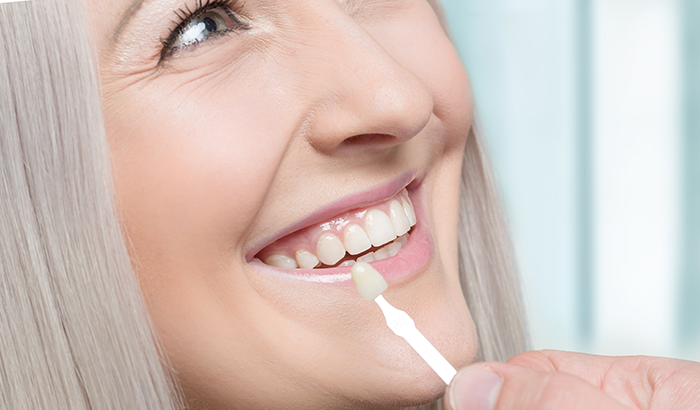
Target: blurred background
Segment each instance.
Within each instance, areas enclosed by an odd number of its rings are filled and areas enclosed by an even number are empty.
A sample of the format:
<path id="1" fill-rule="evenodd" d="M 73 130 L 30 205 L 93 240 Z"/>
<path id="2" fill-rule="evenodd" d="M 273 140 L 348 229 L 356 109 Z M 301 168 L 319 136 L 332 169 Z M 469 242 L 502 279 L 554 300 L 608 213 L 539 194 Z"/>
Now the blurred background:
<path id="1" fill-rule="evenodd" d="M 490 148 L 509 219 L 518 258 L 535 347 L 583 351 L 601 354 L 648 354 L 700 360 L 700 0 L 442 0 L 454 38 L 472 79 L 478 113 Z"/>

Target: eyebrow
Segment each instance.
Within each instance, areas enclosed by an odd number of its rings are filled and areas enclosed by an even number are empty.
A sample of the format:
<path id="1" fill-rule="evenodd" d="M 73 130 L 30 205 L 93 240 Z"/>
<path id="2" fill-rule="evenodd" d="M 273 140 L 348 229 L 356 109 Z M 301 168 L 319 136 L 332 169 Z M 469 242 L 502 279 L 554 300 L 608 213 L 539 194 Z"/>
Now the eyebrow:
<path id="1" fill-rule="evenodd" d="M 121 33 L 126 26 L 130 20 L 142 6 L 146 0 L 134 0 L 126 10 L 122 16 L 118 25 L 117 25 L 112 38 L 112 42 L 115 43 L 118 39 Z"/>

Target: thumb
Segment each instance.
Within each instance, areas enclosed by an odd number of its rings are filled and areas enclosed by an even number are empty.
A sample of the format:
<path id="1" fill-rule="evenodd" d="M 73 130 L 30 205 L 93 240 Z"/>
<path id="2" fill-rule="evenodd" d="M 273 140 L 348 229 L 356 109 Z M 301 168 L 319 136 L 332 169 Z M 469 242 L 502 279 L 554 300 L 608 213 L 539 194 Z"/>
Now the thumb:
<path id="1" fill-rule="evenodd" d="M 461 370 L 454 378 L 447 390 L 445 402 L 448 410 L 534 410 L 545 409 L 578 410 L 630 410 L 598 388 L 578 377 L 562 372 L 541 372 L 529 368 L 502 363 L 479 363 Z"/>

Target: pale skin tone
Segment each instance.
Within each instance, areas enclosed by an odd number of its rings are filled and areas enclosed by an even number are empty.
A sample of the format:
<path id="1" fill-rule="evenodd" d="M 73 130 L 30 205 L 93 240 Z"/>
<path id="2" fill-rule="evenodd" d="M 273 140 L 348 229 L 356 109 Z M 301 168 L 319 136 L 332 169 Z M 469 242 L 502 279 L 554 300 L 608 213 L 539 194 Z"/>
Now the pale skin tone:
<path id="1" fill-rule="evenodd" d="M 407 269 L 412 275 L 392 282 L 384 297 L 411 314 L 424 333 L 451 362 L 460 367 L 475 361 L 476 333 L 459 286 L 456 257 L 458 186 L 463 151 L 471 123 L 472 102 L 468 76 L 431 7 L 425 0 L 247 0 L 238 13 L 247 27 L 177 52 L 160 63 L 164 40 L 178 24 L 174 10 L 197 7 L 198 1 L 147 0 L 122 29 L 115 43 L 112 38 L 130 1 L 89 0 L 93 31 L 97 43 L 107 131 L 112 154 L 117 195 L 136 270 L 157 330 L 191 408 L 391 408 L 430 402 L 444 394 L 444 385 L 408 346 L 388 330 L 376 305 L 361 298 L 352 286 L 311 283 L 274 276 L 249 260 L 248 250 L 335 201 L 350 201 L 356 209 L 389 199 L 407 184 L 433 245 L 429 259 Z M 356 200 L 369 190 L 371 199 Z M 373 191 L 389 184 L 380 194 Z"/>
<path id="2" fill-rule="evenodd" d="M 444 384 L 384 323 L 375 305 L 360 298 L 351 286 L 319 284 L 272 275 L 251 260 L 250 250 L 275 238 L 275 234 L 339 200 L 360 208 L 388 199 L 405 185 L 422 212 L 418 217 L 432 243 L 428 259 L 415 266 L 405 265 L 409 275 L 390 282 L 385 298 L 410 314 L 427 337 L 458 368 L 473 362 L 477 351 L 476 333 L 459 285 L 456 246 L 459 172 L 473 108 L 468 77 L 429 4 L 424 0 L 248 0 L 237 4 L 217 3 L 217 10 L 232 31 L 174 51 L 162 43 L 179 24 L 178 9 L 196 10 L 202 2 L 191 0 L 147 0 L 126 20 L 130 0 L 88 0 L 103 89 L 105 119 L 112 156 L 118 201 L 135 268 L 157 331 L 191 409 L 260 408 L 394 408 L 430 402 L 444 394 Z M 506 379 L 502 393 L 511 392 L 512 380 L 541 380 L 500 365 L 493 365 Z M 515 360 L 517 364 L 549 372 L 531 362 Z M 498 409 L 521 408 L 503 399 Z"/>
<path id="3" fill-rule="evenodd" d="M 513 357 L 506 363 L 480 363 L 462 370 L 450 387 L 446 401 L 450 410 L 479 409 L 512 410 L 558 409 L 575 410 L 665 410 L 696 409 L 700 400 L 700 363 L 656 357 L 607 357 L 559 351 L 532 351 Z M 483 380 L 491 380 L 500 384 L 500 390 L 489 401 L 482 393 L 490 389 Z M 477 376 L 461 385 L 460 377 L 467 376 L 461 380 L 470 379 L 470 374 Z"/>

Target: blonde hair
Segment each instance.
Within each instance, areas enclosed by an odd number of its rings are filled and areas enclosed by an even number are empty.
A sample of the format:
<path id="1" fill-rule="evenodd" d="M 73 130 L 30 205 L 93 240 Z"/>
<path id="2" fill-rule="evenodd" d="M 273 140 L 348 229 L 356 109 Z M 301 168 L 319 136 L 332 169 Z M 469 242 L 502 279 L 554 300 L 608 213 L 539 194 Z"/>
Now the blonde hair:
<path id="1" fill-rule="evenodd" d="M 476 123 L 472 128 L 465 152 L 462 170 L 460 207 L 459 260 L 463 291 L 477 330 L 479 341 L 478 361 L 503 361 L 530 348 L 530 341 L 523 306 L 521 290 L 514 260 L 514 254 L 490 162 Z"/>
<path id="2" fill-rule="evenodd" d="M 521 290 L 514 257 L 514 252 L 491 164 L 477 115 L 474 120 L 464 153 L 460 191 L 459 265 L 463 292 L 476 325 L 479 341 L 478 361 L 503 361 L 530 348 L 530 338 L 525 317 Z M 438 0 L 428 0 L 449 38 L 450 32 L 444 12 Z"/>
<path id="3" fill-rule="evenodd" d="M 98 82 L 86 25 L 74 22 L 87 21 L 79 1 L 53 0 L 0 4 L 0 171 L 0 332 L 0 407 L 6 409 L 176 409 L 178 400 L 171 381 L 166 375 L 143 301 L 133 273 L 115 212 L 107 146 L 102 116 Z"/>
<path id="4" fill-rule="evenodd" d="M 80 0 L 53 0 L 0 4 L 0 80 L 0 255 L 0 408 L 23 409 L 175 409 L 183 407 L 160 350 L 132 268 L 116 214 L 96 68 L 86 25 L 74 23 L 88 21 Z M 527 338 L 509 239 L 483 143 L 475 131 L 468 138 L 462 177 L 460 263 L 464 292 L 478 329 L 480 360 L 503 360 L 527 348 Z"/>

